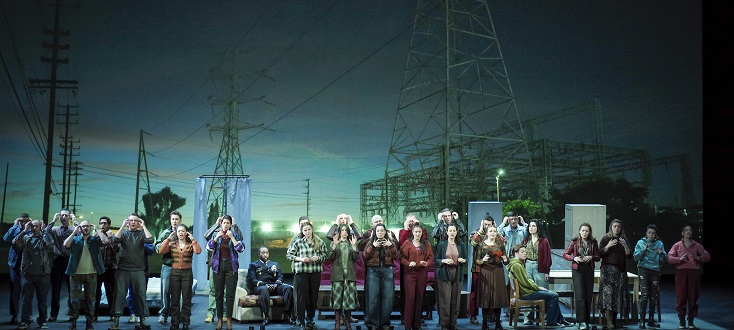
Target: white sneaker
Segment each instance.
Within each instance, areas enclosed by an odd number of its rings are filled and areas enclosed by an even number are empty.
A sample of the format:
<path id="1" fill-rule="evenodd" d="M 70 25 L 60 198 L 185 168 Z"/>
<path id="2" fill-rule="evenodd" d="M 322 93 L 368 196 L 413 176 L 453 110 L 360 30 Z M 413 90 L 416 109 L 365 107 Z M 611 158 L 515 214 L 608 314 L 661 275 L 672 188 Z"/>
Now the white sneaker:
<path id="1" fill-rule="evenodd" d="M 523 324 L 526 325 L 532 325 L 533 323 L 531 317 L 528 315 L 527 314 L 524 318 Z"/>
<path id="2" fill-rule="evenodd" d="M 581 322 L 579 325 L 579 330 L 588 330 L 588 327 L 586 323 L 585 322 Z"/>
<path id="3" fill-rule="evenodd" d="M 138 319 L 135 314 L 131 314 L 129 320 L 128 318 L 128 323 L 137 323 L 138 321 Z"/>

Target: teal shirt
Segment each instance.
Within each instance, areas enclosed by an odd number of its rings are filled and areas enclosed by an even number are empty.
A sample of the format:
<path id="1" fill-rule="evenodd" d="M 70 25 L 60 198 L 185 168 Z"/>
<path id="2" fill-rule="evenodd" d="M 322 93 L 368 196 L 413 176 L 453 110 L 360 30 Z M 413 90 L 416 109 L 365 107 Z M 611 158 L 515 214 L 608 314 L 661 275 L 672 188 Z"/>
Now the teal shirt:
<path id="1" fill-rule="evenodd" d="M 633 258 L 636 261 L 639 268 L 644 268 L 660 272 L 662 263 L 667 262 L 667 254 L 664 248 L 662 241 L 656 238 L 650 245 L 649 247 L 646 247 L 648 241 L 646 237 L 644 237 L 638 241 L 634 249 Z M 657 251 L 658 247 L 661 251 L 659 254 Z"/>

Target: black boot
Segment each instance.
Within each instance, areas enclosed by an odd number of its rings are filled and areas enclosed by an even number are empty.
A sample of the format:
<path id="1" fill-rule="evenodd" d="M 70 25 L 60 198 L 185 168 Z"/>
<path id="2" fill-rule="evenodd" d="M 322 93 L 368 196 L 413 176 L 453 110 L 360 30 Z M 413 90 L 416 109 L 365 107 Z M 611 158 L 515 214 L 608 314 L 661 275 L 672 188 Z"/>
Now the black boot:
<path id="1" fill-rule="evenodd" d="M 483 313 L 482 318 L 482 330 L 488 330 L 488 317 L 487 315 Z"/>
<path id="2" fill-rule="evenodd" d="M 653 328 L 659 328 L 660 326 L 660 324 L 655 322 L 654 319 L 654 311 L 649 313 L 649 317 L 647 322 L 647 326 Z"/>
<path id="3" fill-rule="evenodd" d="M 70 321 L 70 323 L 67 329 L 72 330 L 76 330 L 77 328 L 77 319 L 75 318 L 71 318 Z"/>
<path id="4" fill-rule="evenodd" d="M 495 330 L 503 330 L 501 323 L 500 309 L 496 309 L 494 313 L 495 319 Z"/>

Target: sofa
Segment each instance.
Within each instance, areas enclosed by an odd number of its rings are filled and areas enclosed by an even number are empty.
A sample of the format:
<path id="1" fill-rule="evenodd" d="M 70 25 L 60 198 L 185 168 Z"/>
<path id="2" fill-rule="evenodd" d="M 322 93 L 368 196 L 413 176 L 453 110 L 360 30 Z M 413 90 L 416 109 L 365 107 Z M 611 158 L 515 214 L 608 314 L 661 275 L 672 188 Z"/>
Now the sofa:
<path id="1" fill-rule="evenodd" d="M 239 269 L 237 285 L 234 302 L 233 314 L 232 318 L 242 323 L 254 321 L 262 321 L 263 318 L 260 306 L 260 296 L 252 293 L 247 283 L 247 269 Z M 271 321 L 276 321 L 288 319 L 284 312 L 285 302 L 283 296 L 275 295 L 271 295 L 270 304 L 271 308 L 270 317 Z"/>

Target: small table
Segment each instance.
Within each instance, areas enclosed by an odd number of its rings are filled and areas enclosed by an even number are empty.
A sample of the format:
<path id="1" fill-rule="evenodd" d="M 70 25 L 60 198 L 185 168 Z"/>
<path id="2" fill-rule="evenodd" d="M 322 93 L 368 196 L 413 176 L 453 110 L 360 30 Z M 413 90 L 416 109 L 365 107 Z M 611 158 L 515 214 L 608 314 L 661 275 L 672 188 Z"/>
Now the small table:
<path id="1" fill-rule="evenodd" d="M 639 286 L 639 276 L 633 273 L 627 272 L 628 280 L 628 284 L 632 284 L 632 289 L 630 292 L 632 296 L 632 302 L 630 310 L 632 314 L 631 319 L 628 315 L 624 315 L 626 319 L 630 319 L 634 322 L 638 322 Z M 549 273 L 549 285 L 558 285 L 565 284 L 570 285 L 571 290 L 570 291 L 572 295 L 573 289 L 572 270 L 551 270 Z M 598 294 L 600 275 L 600 271 L 595 269 L 594 276 L 594 293 Z M 560 291 L 563 293 L 568 293 L 568 291 Z M 573 298 L 570 299 L 573 303 Z"/>

